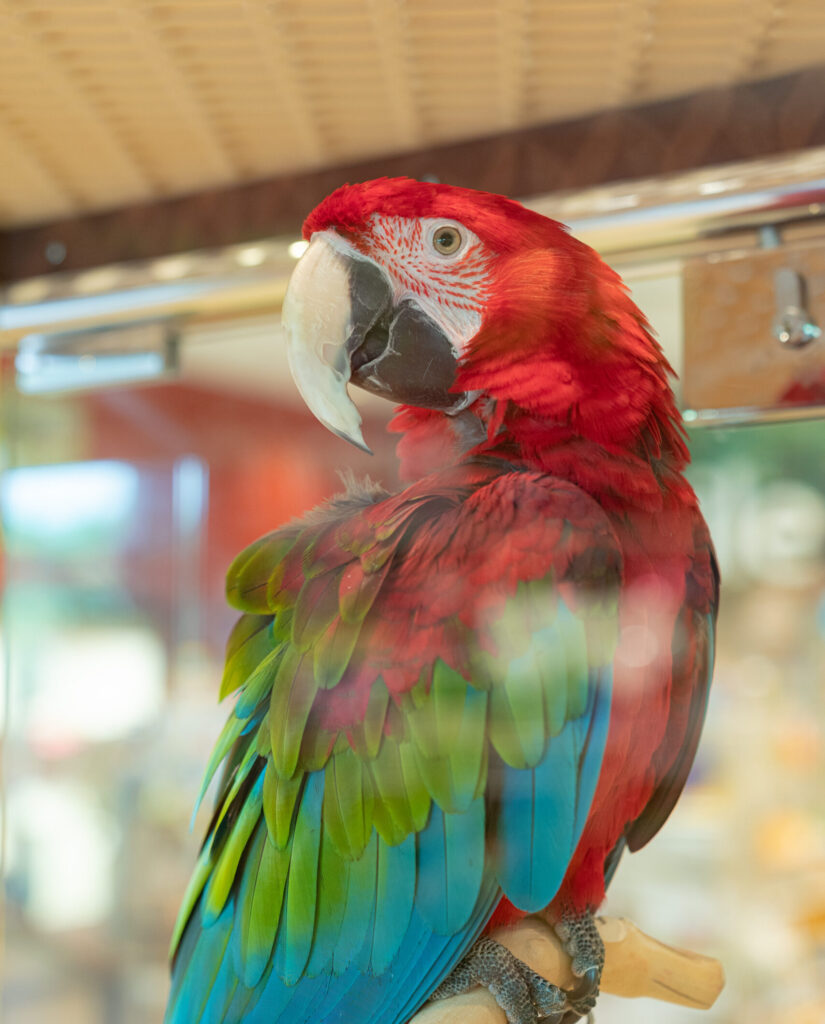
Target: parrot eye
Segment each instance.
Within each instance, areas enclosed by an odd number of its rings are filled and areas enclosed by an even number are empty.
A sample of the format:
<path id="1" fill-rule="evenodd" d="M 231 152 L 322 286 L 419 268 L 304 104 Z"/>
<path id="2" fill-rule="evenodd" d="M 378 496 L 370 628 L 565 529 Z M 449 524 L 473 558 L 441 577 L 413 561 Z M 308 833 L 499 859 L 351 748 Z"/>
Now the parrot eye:
<path id="1" fill-rule="evenodd" d="M 433 234 L 432 243 L 437 252 L 443 255 L 453 255 L 460 249 L 463 241 L 461 234 L 456 227 L 449 225 L 444 225 L 436 228 Z"/>

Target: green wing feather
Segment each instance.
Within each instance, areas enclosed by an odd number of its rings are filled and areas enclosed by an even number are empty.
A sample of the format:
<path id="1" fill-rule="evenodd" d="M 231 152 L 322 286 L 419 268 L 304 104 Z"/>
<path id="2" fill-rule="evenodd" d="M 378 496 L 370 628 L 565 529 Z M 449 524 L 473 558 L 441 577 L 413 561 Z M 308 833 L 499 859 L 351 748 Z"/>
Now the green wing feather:
<path id="1" fill-rule="evenodd" d="M 236 969 L 247 987 L 254 987 L 263 975 L 270 957 L 279 923 L 290 859 L 290 852 L 276 847 L 269 839 L 266 828 L 259 825 L 247 856 L 247 861 L 241 880 L 238 898 L 241 927 L 240 941 L 237 946 L 239 955 Z"/>
<path id="2" fill-rule="evenodd" d="M 305 787 L 293 834 L 284 917 L 282 925 L 285 930 L 285 959 L 282 976 L 287 985 L 292 985 L 299 979 L 309 958 L 313 938 L 317 895 L 318 864 L 320 848 L 323 795 L 323 777 L 317 772 Z"/>

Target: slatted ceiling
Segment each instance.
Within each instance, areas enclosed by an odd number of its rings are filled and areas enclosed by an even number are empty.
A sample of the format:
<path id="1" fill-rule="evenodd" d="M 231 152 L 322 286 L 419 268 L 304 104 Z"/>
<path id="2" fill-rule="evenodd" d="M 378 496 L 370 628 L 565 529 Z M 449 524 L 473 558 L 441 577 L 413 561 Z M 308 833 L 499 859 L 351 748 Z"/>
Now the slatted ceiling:
<path id="1" fill-rule="evenodd" d="M 765 67 L 793 68 L 801 54 L 810 64 L 812 51 L 817 50 L 819 55 L 816 60 L 821 62 L 825 40 L 825 10 L 821 7 L 815 12 L 811 12 L 808 17 L 799 17 L 777 24 L 771 34 L 771 39 L 764 49 L 771 49 L 764 62 Z"/>
<path id="2" fill-rule="evenodd" d="M 825 2 L 817 0 L 438 0 L 0 0 L 0 228 L 432 145 L 692 92 L 797 70 L 825 60 Z"/>
<path id="3" fill-rule="evenodd" d="M 70 213 L 74 207 L 74 198 L 61 187 L 56 187 L 54 177 L 12 126 L 4 126 L 0 122 L 0 163 L 3 186 L 0 190 L 0 221 L 14 219 L 17 195 L 26 195 L 50 216 L 56 218 Z"/>

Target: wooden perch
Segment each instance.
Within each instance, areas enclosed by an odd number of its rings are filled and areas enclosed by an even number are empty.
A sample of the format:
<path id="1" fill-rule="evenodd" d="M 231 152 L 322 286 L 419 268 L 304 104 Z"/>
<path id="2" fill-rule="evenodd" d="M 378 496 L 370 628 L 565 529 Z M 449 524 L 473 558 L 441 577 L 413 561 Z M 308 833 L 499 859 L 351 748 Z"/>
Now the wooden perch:
<path id="1" fill-rule="evenodd" d="M 600 991 L 627 997 L 648 997 L 699 1009 L 711 1008 L 724 985 L 724 971 L 717 960 L 665 945 L 647 935 L 626 919 L 597 917 L 597 925 L 605 945 L 605 962 Z M 491 936 L 545 978 L 564 988 L 572 988 L 576 982 L 570 970 L 570 961 L 553 929 L 539 918 L 528 917 L 513 928 L 498 929 Z M 506 1024 L 504 1013 L 487 990 L 479 988 L 462 995 L 427 1004 L 409 1024 Z"/>

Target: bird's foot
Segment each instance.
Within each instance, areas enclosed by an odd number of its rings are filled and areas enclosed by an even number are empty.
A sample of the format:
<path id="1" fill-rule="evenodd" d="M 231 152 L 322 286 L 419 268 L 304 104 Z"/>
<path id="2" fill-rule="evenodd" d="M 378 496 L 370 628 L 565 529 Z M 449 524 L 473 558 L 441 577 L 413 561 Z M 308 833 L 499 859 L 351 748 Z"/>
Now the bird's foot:
<path id="1" fill-rule="evenodd" d="M 581 915 L 565 914 L 556 926 L 556 931 L 571 960 L 571 971 L 580 981 L 570 990 L 565 990 L 543 978 L 499 943 L 487 937 L 480 938 L 451 974 L 433 994 L 432 999 L 443 999 L 478 986 L 486 987 L 503 1010 L 510 1024 L 570 1024 L 588 1016 L 595 1004 L 604 962 L 604 946 L 591 913 L 587 912 Z"/>
<path id="2" fill-rule="evenodd" d="M 459 994 L 478 986 L 486 987 L 504 1012 L 510 1024 L 536 1024 L 540 1021 L 550 1024 L 561 1024 L 568 1009 L 565 992 L 536 973 L 501 944 L 487 937 L 481 937 L 449 976 L 432 995 L 431 999 L 442 999 Z"/>
<path id="3" fill-rule="evenodd" d="M 594 1007 L 598 996 L 605 955 L 604 943 L 599 933 L 592 913 L 587 911 L 581 914 L 565 913 L 555 926 L 556 932 L 571 960 L 571 971 L 580 980 L 573 990 L 566 991 L 566 1011 L 562 1024 L 568 1024 L 587 1016 Z"/>

